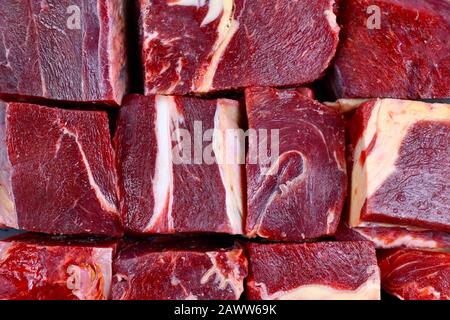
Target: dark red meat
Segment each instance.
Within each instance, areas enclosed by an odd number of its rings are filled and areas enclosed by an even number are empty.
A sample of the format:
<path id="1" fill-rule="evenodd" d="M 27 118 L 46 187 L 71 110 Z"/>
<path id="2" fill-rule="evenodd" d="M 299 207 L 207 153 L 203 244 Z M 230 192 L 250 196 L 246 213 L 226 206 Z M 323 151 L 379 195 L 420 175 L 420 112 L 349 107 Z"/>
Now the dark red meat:
<path id="1" fill-rule="evenodd" d="M 324 106 L 295 90 L 278 90 L 267 88 L 253 88 L 246 91 L 247 110 L 250 130 L 257 130 L 258 140 L 250 138 L 247 165 L 247 182 L 248 214 L 246 231 L 248 235 L 278 240 L 300 240 L 333 235 L 338 225 L 346 193 L 347 179 L 346 175 L 344 125 L 341 115 L 337 112 Z M 262 148 L 267 145 L 269 150 L 276 150 L 277 137 L 272 135 L 279 129 L 279 155 L 271 154 L 271 162 L 264 164 L 260 153 L 266 154 Z M 268 142 L 264 142 L 264 136 L 261 130 L 265 130 Z"/>
<path id="2" fill-rule="evenodd" d="M 145 64 L 145 94 L 185 94 L 191 92 L 206 92 L 252 86 L 280 86 L 310 83 L 320 77 L 328 66 L 335 53 L 338 41 L 339 28 L 334 11 L 334 0 L 299 1 L 283 0 L 270 1 L 252 0 L 202 0 L 198 1 L 184 0 L 140 0 L 141 8 L 143 60 Z"/>
<path id="3" fill-rule="evenodd" d="M 389 293 L 403 300 L 450 300 L 450 253 L 413 250 L 397 250 L 382 253 L 379 263 L 381 274 L 382 287 Z"/>
<path id="4" fill-rule="evenodd" d="M 445 0 L 348 0 L 341 1 L 340 16 L 343 27 L 340 46 L 338 51 L 333 74 L 333 86 L 338 97 L 359 98 L 396 98 L 405 99 L 450 98 L 450 53 L 449 49 L 450 37 L 450 2 Z M 371 8 L 379 8 L 380 29 L 367 28 L 372 25 L 373 17 L 378 13 Z"/>
<path id="5" fill-rule="evenodd" d="M 107 116 L 105 112 L 74 111 L 48 108 L 30 104 L 0 102 L 0 180 L 2 188 L 0 190 L 0 225 L 32 231 L 59 234 L 92 234 L 118 236 L 122 234 L 121 220 L 119 215 L 117 193 L 118 189 L 116 172 Z"/>
<path id="6" fill-rule="evenodd" d="M 247 296 L 251 299 L 274 300 L 272 299 L 289 300 L 322 299 L 328 300 L 339 299 L 380 299 L 380 279 L 374 247 L 371 243 L 367 242 L 333 242 L 294 244 L 248 244 L 248 251 L 250 262 L 249 276 L 247 280 Z"/>
<path id="7" fill-rule="evenodd" d="M 114 270 L 112 298 L 116 300 L 238 300 L 243 291 L 244 279 L 247 275 L 247 261 L 242 248 L 237 246 L 228 248 L 220 248 L 207 244 L 183 240 L 165 242 L 165 240 L 146 241 L 146 242 L 126 244 L 120 251 L 114 262 Z"/>
<path id="8" fill-rule="evenodd" d="M 126 226 L 131 232 L 144 233 L 217 232 L 221 233 L 242 234 L 244 209 L 243 198 L 243 166 L 233 159 L 223 161 L 224 154 L 245 154 L 243 144 L 226 134 L 225 131 L 238 129 L 240 114 L 238 103 L 231 100 L 202 100 L 197 98 L 152 96 L 148 97 L 134 95 L 126 98 L 124 105 L 120 112 L 115 140 L 122 191 L 122 202 L 121 207 Z M 216 129 L 214 137 L 201 141 L 206 130 Z M 177 160 L 176 156 L 185 154 L 187 158 Z M 210 160 L 203 157 L 205 153 L 213 156 Z M 181 150 L 176 147 L 187 141 Z"/>
<path id="9" fill-rule="evenodd" d="M 34 0 L 26 1 L 4 0 L 0 9 L 0 97 L 8 99 L 17 99 L 40 98 L 81 102 L 103 102 L 111 104 L 119 104 L 127 88 L 125 37 L 125 1 L 87 0 Z M 80 24 L 77 30 L 77 13 Z"/>
<path id="10" fill-rule="evenodd" d="M 112 261 L 115 248 L 115 244 L 97 244 L 87 241 L 76 243 L 60 239 L 55 241 L 29 238 L 19 239 L 0 241 L 0 300 L 102 300 L 110 298 L 110 291 L 112 275 Z"/>

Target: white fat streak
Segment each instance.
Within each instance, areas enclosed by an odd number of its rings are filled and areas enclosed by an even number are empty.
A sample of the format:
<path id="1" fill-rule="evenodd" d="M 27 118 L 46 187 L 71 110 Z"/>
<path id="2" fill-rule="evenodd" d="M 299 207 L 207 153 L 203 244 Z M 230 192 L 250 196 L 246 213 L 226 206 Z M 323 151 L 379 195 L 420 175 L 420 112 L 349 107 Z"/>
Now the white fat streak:
<path id="1" fill-rule="evenodd" d="M 171 1 L 173 0 L 168 0 L 167 4 L 170 6 L 193 6 L 198 7 L 196 8 L 202 7 L 206 4 L 206 0 L 179 0 Z"/>
<path id="2" fill-rule="evenodd" d="M 109 299 L 111 295 L 111 286 L 113 273 L 112 268 L 113 252 L 113 248 L 94 248 L 93 253 L 93 260 L 97 266 L 98 266 L 103 279 L 103 296 L 105 300 Z"/>
<path id="3" fill-rule="evenodd" d="M 244 289 L 243 286 L 243 282 L 240 275 L 239 265 L 233 261 L 235 256 L 242 254 L 242 250 L 238 249 L 234 250 L 226 253 L 228 260 L 227 260 L 229 267 L 231 263 L 233 270 L 228 276 L 223 273 L 218 264 L 217 257 L 220 254 L 216 252 L 208 252 L 206 253 L 211 260 L 212 266 L 203 276 L 200 281 L 201 284 L 204 285 L 210 281 L 211 279 L 219 284 L 219 290 L 226 290 L 228 286 L 232 289 L 237 300 L 240 297 Z"/>
<path id="4" fill-rule="evenodd" d="M 378 249 L 389 249 L 401 247 L 416 248 L 438 248 L 439 246 L 438 242 L 434 240 L 428 239 L 419 235 L 415 236 L 411 234 L 407 234 L 399 236 L 393 241 L 388 241 L 381 236 L 373 236 L 369 234 L 358 228 L 353 229 L 366 239 L 372 241 Z"/>
<path id="5" fill-rule="evenodd" d="M 399 151 L 404 140 L 412 126 L 421 121 L 450 121 L 450 105 L 442 104 L 431 104 L 415 101 L 407 101 L 391 99 L 379 99 L 373 109 L 366 128 L 361 138 L 356 145 L 354 156 L 355 161 L 352 178 L 350 225 L 354 228 L 360 224 L 361 210 L 364 204 L 365 200 L 373 196 L 376 192 L 396 170 L 395 164 L 399 156 Z M 376 134 L 377 135 L 376 142 L 371 151 L 367 156 L 364 164 L 362 167 L 360 161 L 363 150 L 367 150 Z"/>
<path id="6" fill-rule="evenodd" d="M 82 160 L 87 172 L 88 180 L 90 185 L 94 191 L 97 198 L 103 210 L 108 212 L 117 214 L 118 210 L 115 204 L 111 203 L 105 196 L 102 192 L 101 189 L 95 180 L 88 160 L 82 145 L 79 141 L 77 134 L 71 131 L 66 128 L 63 129 L 63 134 L 69 136 L 74 139 L 78 147 L 80 153 L 82 157 Z"/>
<path id="7" fill-rule="evenodd" d="M 238 124 L 239 118 L 239 103 L 233 100 L 219 99 L 217 105 L 214 121 L 213 149 L 218 165 L 222 182 L 224 186 L 226 194 L 226 211 L 233 234 L 243 234 L 243 209 L 244 205 L 243 198 L 242 165 L 239 164 L 239 160 L 244 152 L 241 145 L 238 132 L 239 128 Z"/>
<path id="8" fill-rule="evenodd" d="M 341 112 L 342 113 L 346 113 L 353 110 L 357 109 L 359 106 L 365 102 L 369 101 L 371 99 L 339 99 L 334 102 L 325 102 L 324 104 L 327 106 L 337 110 Z"/>
<path id="9" fill-rule="evenodd" d="M 153 187 L 154 207 L 152 216 L 146 227 L 146 231 L 153 231 L 162 217 L 167 216 L 169 229 L 173 229 L 172 207 L 173 205 L 173 164 L 172 143 L 171 138 L 174 125 L 180 117 L 177 110 L 176 102 L 174 97 L 157 95 L 155 98 L 156 118 L 155 122 L 157 145 L 157 153 L 155 167 L 155 173 L 153 179 Z"/>
<path id="10" fill-rule="evenodd" d="M 328 9 L 324 11 L 324 14 L 332 30 L 336 32 L 339 32 L 340 28 L 337 22 L 337 17 L 332 9 Z M 335 0 L 330 0 L 330 7 L 333 8 L 333 6 L 335 2 Z"/>
<path id="11" fill-rule="evenodd" d="M 339 290 L 330 286 L 314 284 L 308 285 L 304 285 L 288 291 L 279 291 L 272 294 L 268 294 L 268 290 L 266 284 L 262 283 L 251 282 L 248 284 L 259 291 L 263 300 L 380 300 L 381 296 L 380 275 L 378 267 L 374 266 L 369 266 L 367 271 L 370 276 L 367 281 L 363 283 L 355 290 Z"/>
<path id="12" fill-rule="evenodd" d="M 213 80 L 221 59 L 225 51 L 239 27 L 239 22 L 234 19 L 234 0 L 223 0 L 223 14 L 218 26 L 218 35 L 216 41 L 213 46 L 210 54 L 212 57 L 204 73 L 200 75 L 194 86 L 194 91 L 202 93 L 210 91 L 213 87 Z"/>
<path id="13" fill-rule="evenodd" d="M 331 209 L 328 211 L 327 218 L 327 234 L 330 234 L 332 230 L 333 225 L 336 218 L 336 211 L 335 209 Z"/>
<path id="14" fill-rule="evenodd" d="M 112 248 L 94 248 L 92 251 L 92 263 L 87 265 L 76 265 L 72 264 L 68 266 L 67 271 L 68 277 L 66 281 L 66 287 L 73 292 L 71 293 L 80 300 L 90 300 L 99 299 L 106 300 L 110 298 L 111 293 L 112 271 Z M 103 285 L 101 295 L 100 297 L 97 291 L 98 282 Z"/>
<path id="15" fill-rule="evenodd" d="M 8 242 L 0 242 L 0 262 L 4 261 L 9 255 L 9 249 L 13 244 L 14 243 Z"/>

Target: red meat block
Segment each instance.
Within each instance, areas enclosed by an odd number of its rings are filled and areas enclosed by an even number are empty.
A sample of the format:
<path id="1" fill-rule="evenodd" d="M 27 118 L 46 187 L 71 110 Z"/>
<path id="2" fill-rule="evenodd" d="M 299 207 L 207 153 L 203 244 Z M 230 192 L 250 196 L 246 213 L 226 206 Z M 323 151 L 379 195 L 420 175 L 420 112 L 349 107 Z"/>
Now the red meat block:
<path id="1" fill-rule="evenodd" d="M 33 0 L 27 1 L 3 0 L 0 11 L 0 96 L 4 99 L 51 99 L 75 102 L 101 102 L 116 105 L 120 103 L 127 89 L 127 76 L 125 40 L 125 1 L 87 0 Z"/>
<path id="2" fill-rule="evenodd" d="M 0 242 L 0 300 L 104 300 L 109 298 L 112 278 L 112 261 L 116 246 L 113 242 L 98 242 L 91 240 L 72 240 L 60 238 L 56 239 L 45 239 L 41 237 L 19 236 L 19 237 L 6 240 Z"/>
<path id="3" fill-rule="evenodd" d="M 348 0 L 340 2 L 340 17 L 343 28 L 339 47 L 334 66 L 332 85 L 337 96 L 351 98 L 394 98 L 405 99 L 450 98 L 450 52 L 448 48 L 450 40 L 450 2 L 438 0 Z"/>
<path id="4" fill-rule="evenodd" d="M 326 107 L 295 90 L 278 90 L 267 88 L 252 88 L 246 90 L 246 99 L 249 127 L 249 152 L 247 160 L 247 185 L 248 213 L 246 231 L 249 236 L 258 236 L 275 240 L 295 241 L 333 235 L 337 228 L 346 194 L 347 182 L 345 152 L 344 122 L 339 112 Z M 251 137 L 253 133 L 257 138 Z"/>
<path id="5" fill-rule="evenodd" d="M 244 172 L 245 148 L 239 133 L 240 112 L 238 102 L 224 99 L 214 100 L 204 100 L 186 97 L 154 96 L 148 97 L 133 95 L 126 98 L 120 112 L 115 139 L 121 189 L 121 209 L 126 228 L 133 233 L 164 234 L 202 232 L 211 232 L 235 234 L 243 234 L 244 198 L 243 176 Z"/>
<path id="6" fill-rule="evenodd" d="M 112 298 L 116 300 L 238 300 L 243 291 L 244 280 L 247 275 L 247 260 L 242 248 L 237 245 L 229 247 L 217 247 L 214 241 L 208 240 L 207 245 L 204 241 L 180 239 L 162 239 L 158 238 L 139 243 L 127 243 L 120 250 L 114 262 L 114 273 L 112 289 Z"/>
<path id="7" fill-rule="evenodd" d="M 393 251 L 388 251 L 380 254 L 379 264 L 381 271 L 382 288 L 389 293 L 403 300 L 450 300 L 450 253 L 446 252 L 420 251 L 418 250 L 397 250 Z"/>
<path id="8" fill-rule="evenodd" d="M 310 83 L 319 78 L 330 63 L 335 54 L 338 42 L 339 27 L 336 21 L 334 0 L 299 1 L 283 0 L 270 1 L 249 0 L 140 0 L 142 57 L 145 67 L 145 94 L 185 94 L 191 92 L 202 93 L 253 86 L 283 86 Z"/>
<path id="9" fill-rule="evenodd" d="M 380 276 L 374 247 L 369 241 L 363 242 L 331 242 L 296 244 L 248 244 L 249 264 L 249 275 L 246 288 L 248 298 L 254 300 L 380 300 Z"/>
<path id="10" fill-rule="evenodd" d="M 116 170 L 114 164 L 114 154 L 111 143 L 107 112 L 93 112 L 57 109 L 22 103 L 6 103 L 0 102 L 0 225 L 31 231 L 58 234 L 93 234 L 113 236 L 119 236 L 123 234 L 118 206 L 118 185 Z"/>
<path id="11" fill-rule="evenodd" d="M 450 105 L 388 99 L 366 101 L 359 107 L 350 122 L 349 127 L 353 153 L 352 158 L 353 162 L 349 226 L 354 228 L 361 227 L 401 227 L 413 230 L 433 230 L 443 232 L 450 232 L 450 191 L 448 184 L 450 177 Z"/>

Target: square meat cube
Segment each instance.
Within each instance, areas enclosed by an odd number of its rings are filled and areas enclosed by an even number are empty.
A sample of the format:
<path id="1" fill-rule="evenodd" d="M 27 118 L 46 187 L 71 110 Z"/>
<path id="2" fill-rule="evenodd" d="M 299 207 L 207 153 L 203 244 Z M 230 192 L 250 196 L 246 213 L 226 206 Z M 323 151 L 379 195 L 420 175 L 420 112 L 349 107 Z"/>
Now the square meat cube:
<path id="1" fill-rule="evenodd" d="M 241 138 L 239 126 L 241 116 L 238 102 L 224 99 L 214 100 L 205 100 L 187 97 L 153 96 L 148 97 L 133 95 L 127 97 L 120 112 L 115 140 L 121 190 L 121 209 L 126 228 L 132 233 L 157 234 L 190 233 L 205 232 L 243 234 L 244 205 L 243 184 L 244 166 L 240 163 L 245 161 L 245 147 Z"/>
<path id="2" fill-rule="evenodd" d="M 127 243 L 120 250 L 114 262 L 114 272 L 112 292 L 112 298 L 116 300 L 238 300 L 243 292 L 244 280 L 247 275 L 247 261 L 243 248 L 237 245 L 217 245 L 214 240 L 180 239 L 155 238 L 141 243 Z"/>
<path id="3" fill-rule="evenodd" d="M 107 113 L 56 109 L 30 104 L 0 102 L 0 225 L 18 229 L 55 234 L 91 234 L 113 236 L 121 236 L 123 232 L 118 206 L 118 183 Z"/>
<path id="4" fill-rule="evenodd" d="M 347 182 L 345 155 L 345 146 L 344 123 L 340 113 L 321 104 L 297 90 L 279 90 L 268 88 L 251 88 L 246 90 L 246 98 L 249 128 L 249 153 L 247 159 L 247 186 L 248 212 L 246 232 L 250 237 L 257 236 L 274 240 L 295 241 L 334 235 L 338 225 L 346 194 Z"/>
<path id="5" fill-rule="evenodd" d="M 249 265 L 249 275 L 246 286 L 247 298 L 254 300 L 380 300 L 380 276 L 374 247 L 369 241 L 362 242 L 330 242 L 295 244 L 261 244 L 253 243 L 248 245 Z"/>
<path id="6" fill-rule="evenodd" d="M 319 78 L 329 65 L 336 51 L 339 34 L 339 27 L 336 21 L 335 0 L 277 0 L 273 1 L 249 0 L 140 0 L 142 58 L 145 70 L 145 94 L 185 94 L 190 92 L 201 93 L 254 86 L 283 86 L 310 83 Z"/>
<path id="7" fill-rule="evenodd" d="M 100 102 L 115 105 L 119 105 L 127 89 L 128 83 L 126 57 L 126 39 L 125 35 L 126 1 L 88 0 L 33 0 L 27 1 L 3 0 L 0 10 L 0 79 L 0 97 L 4 99 L 29 99 L 33 100 L 44 99 L 60 100 L 72 102 Z"/>
<path id="8" fill-rule="evenodd" d="M 450 232 L 450 190 L 448 183 L 450 176 L 450 104 L 432 104 L 423 102 L 387 99 L 379 99 L 365 102 L 358 108 L 349 125 L 353 157 L 350 216 L 349 221 L 350 227 L 397 226 L 408 227 L 413 230 L 424 229 L 446 232 Z"/>
<path id="9" fill-rule="evenodd" d="M 112 261 L 116 246 L 113 242 L 99 242 L 92 240 L 71 240 L 67 238 L 47 238 L 36 236 L 22 235 L 14 238 L 0 241 L 0 300 L 104 300 L 110 297 L 112 274 Z"/>
<path id="10" fill-rule="evenodd" d="M 342 25 L 341 40 L 333 68 L 331 84 L 338 98 L 381 98 L 416 99 L 450 98 L 450 51 L 448 50 L 450 39 L 450 2 L 437 0 L 340 0 L 339 17 Z"/>

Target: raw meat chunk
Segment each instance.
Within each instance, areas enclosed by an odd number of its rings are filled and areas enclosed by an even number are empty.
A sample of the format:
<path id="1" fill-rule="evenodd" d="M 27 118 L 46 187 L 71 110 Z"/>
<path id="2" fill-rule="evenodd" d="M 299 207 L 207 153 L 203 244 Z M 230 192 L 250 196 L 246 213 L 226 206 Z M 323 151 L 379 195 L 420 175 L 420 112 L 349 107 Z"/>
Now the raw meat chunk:
<path id="1" fill-rule="evenodd" d="M 109 298 L 112 278 L 112 262 L 116 244 L 109 242 L 97 242 L 90 240 L 76 241 L 62 238 L 52 239 L 47 239 L 27 235 L 2 241 L 0 241 L 0 300 L 104 300 Z"/>
<path id="2" fill-rule="evenodd" d="M 54 109 L 31 104 L 15 103 L 0 103 L 0 225 L 31 231 L 58 234 L 92 234 L 114 236 L 123 235 L 118 205 L 118 184 L 107 116 L 106 112 L 94 112 Z"/>
<path id="3" fill-rule="evenodd" d="M 3 0 L 0 11 L 0 97 L 4 99 L 34 99 L 39 98 L 79 102 L 102 102 L 115 105 L 119 104 L 127 90 L 127 74 L 125 40 L 126 1 L 87 0 L 33 0 L 27 1 Z"/>
<path id="4" fill-rule="evenodd" d="M 349 223 L 350 227 L 395 226 L 408 227 L 413 230 L 419 228 L 446 232 L 450 232 L 450 188 L 448 184 L 450 177 L 450 105 L 387 99 L 367 101 L 358 108 L 350 123 L 350 132 L 353 154 L 353 165 L 351 195 L 351 203 Z"/>
<path id="5" fill-rule="evenodd" d="M 242 234 L 244 209 L 243 167 L 245 148 L 241 138 L 233 133 L 239 133 L 240 113 L 238 102 L 224 99 L 214 100 L 204 100 L 186 97 L 154 96 L 147 97 L 135 95 L 127 97 L 120 112 L 115 139 L 122 196 L 121 209 L 127 230 L 135 233 L 162 234 L 201 232 L 212 232 L 236 234 Z"/>
<path id="6" fill-rule="evenodd" d="M 238 246 L 230 247 L 216 247 L 209 239 L 207 245 L 204 241 L 180 239 L 166 239 L 156 238 L 152 240 L 139 243 L 128 243 L 122 247 L 114 262 L 114 270 L 112 298 L 116 300 L 238 300 L 243 291 L 244 279 L 247 275 L 247 260 L 242 248 Z"/>
<path id="7" fill-rule="evenodd" d="M 394 98 L 405 99 L 450 98 L 450 53 L 449 49 L 450 35 L 450 2 L 445 0 L 347 0 L 340 2 L 340 22 L 343 26 L 340 43 L 334 67 L 332 85 L 338 98 Z"/>
<path id="8" fill-rule="evenodd" d="M 249 127 L 249 152 L 247 160 L 247 186 L 248 212 L 246 232 L 250 236 L 258 236 L 275 240 L 295 241 L 333 235 L 339 223 L 341 212 L 346 194 L 347 180 L 346 171 L 344 125 L 342 117 L 338 112 L 326 107 L 295 90 L 279 90 L 267 88 L 252 88 L 246 90 L 246 98 Z M 258 138 L 251 138 L 252 133 Z"/>
<path id="9" fill-rule="evenodd" d="M 247 296 L 253 300 L 371 300 L 380 300 L 380 277 L 374 247 L 369 241 L 364 242 L 331 242 L 296 244 L 248 244 L 248 250 L 250 267 L 247 282 Z"/>
<path id="10" fill-rule="evenodd" d="M 273 1 L 245 0 L 140 0 L 141 24 L 141 42 L 143 59 L 145 66 L 145 94 L 185 94 L 191 92 L 200 93 L 254 86 L 283 86 L 310 83 L 319 78 L 330 63 L 336 51 L 339 35 L 339 27 L 336 21 L 335 0 L 279 0 Z"/>
<path id="11" fill-rule="evenodd" d="M 396 250 L 382 253 L 380 259 L 379 264 L 381 271 L 382 288 L 389 293 L 403 300 L 450 300 L 450 253 L 413 250 Z"/>

